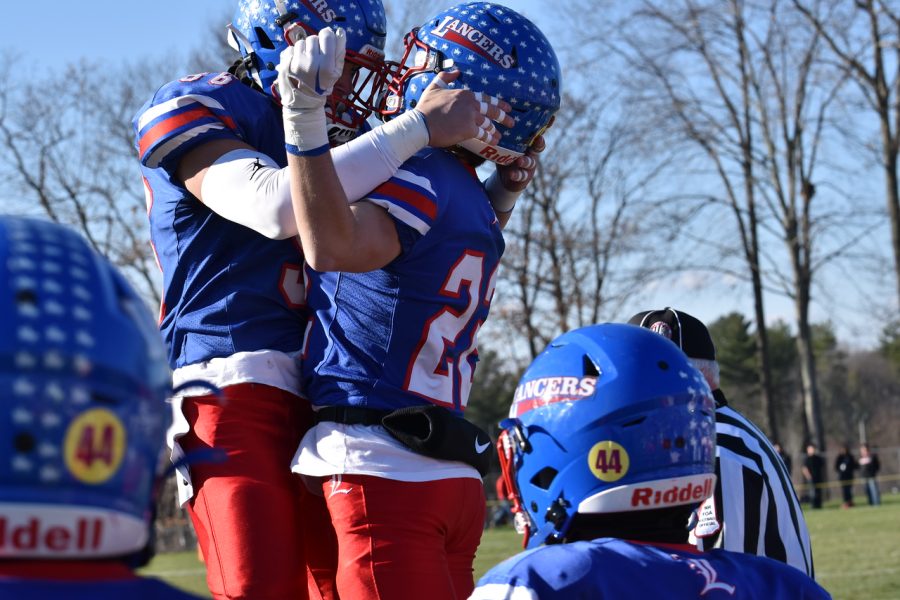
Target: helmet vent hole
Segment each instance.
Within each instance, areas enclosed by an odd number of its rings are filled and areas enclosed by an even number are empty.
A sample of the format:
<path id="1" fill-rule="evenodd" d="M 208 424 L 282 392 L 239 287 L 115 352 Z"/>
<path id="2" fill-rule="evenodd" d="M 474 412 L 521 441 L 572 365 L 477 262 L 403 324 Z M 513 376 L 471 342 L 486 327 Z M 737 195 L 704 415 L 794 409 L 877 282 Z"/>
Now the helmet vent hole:
<path id="1" fill-rule="evenodd" d="M 550 486 L 558 473 L 559 472 L 555 469 L 549 466 L 544 468 L 533 476 L 531 480 L 531 484 L 541 489 L 545 490 L 549 489 Z"/>
<path id="2" fill-rule="evenodd" d="M 638 425 L 642 423 L 646 420 L 646 416 L 642 416 L 638 418 L 622 424 L 621 426 L 624 428 L 630 427 Z"/>
<path id="3" fill-rule="evenodd" d="M 30 452 L 35 448 L 36 444 L 35 438 L 29 433 L 23 432 L 16 435 L 13 441 L 14 448 L 17 452 L 24 453 Z"/>
<path id="4" fill-rule="evenodd" d="M 513 60 L 512 64 L 509 68 L 517 68 L 519 64 L 517 53 L 517 47 L 512 47 L 509 53 Z"/>
<path id="5" fill-rule="evenodd" d="M 583 357 L 583 370 L 584 376 L 590 376 L 597 377 L 600 375 L 600 371 L 596 364 L 591 360 L 589 356 L 585 354 Z"/>
<path id="6" fill-rule="evenodd" d="M 104 394 L 93 392 L 91 396 L 92 401 L 99 404 L 113 406 L 119 404 L 119 401 L 113 397 Z"/>
<path id="7" fill-rule="evenodd" d="M 538 509 L 538 505 L 537 504 L 535 501 L 532 501 L 530 505 L 531 511 L 531 512 L 536 513 L 537 513 Z"/>
<path id="8" fill-rule="evenodd" d="M 553 78 L 552 80 L 551 78 L 550 84 L 553 89 L 557 89 L 558 87 L 558 83 L 557 79 Z"/>
<path id="9" fill-rule="evenodd" d="M 259 41 L 261 47 L 272 50 L 276 48 L 273 43 L 263 28 L 259 27 L 255 27 L 254 29 L 256 36 Z"/>
<path id="10" fill-rule="evenodd" d="M 675 447 L 680 449 L 685 447 L 685 439 L 680 436 L 675 439 Z"/>
<path id="11" fill-rule="evenodd" d="M 667 362 L 665 361 L 660 360 L 657 364 L 660 369 L 664 371 L 668 370 L 669 366 Z"/>
<path id="12" fill-rule="evenodd" d="M 37 296 L 34 290 L 28 289 L 22 289 L 17 292 L 15 298 L 17 304 L 22 305 L 37 305 Z"/>

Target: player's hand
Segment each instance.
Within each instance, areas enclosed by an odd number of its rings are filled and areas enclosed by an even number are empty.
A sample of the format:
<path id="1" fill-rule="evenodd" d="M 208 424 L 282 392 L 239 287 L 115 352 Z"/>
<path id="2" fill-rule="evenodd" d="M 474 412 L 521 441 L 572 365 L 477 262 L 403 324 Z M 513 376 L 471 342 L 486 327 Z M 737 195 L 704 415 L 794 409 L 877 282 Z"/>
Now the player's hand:
<path id="1" fill-rule="evenodd" d="M 504 189 L 510 192 L 517 193 L 524 191 L 532 180 L 539 161 L 539 155 L 547 147 L 543 135 L 538 135 L 532 142 L 523 156 L 508 165 L 497 165 L 497 172 Z M 555 115 L 547 124 L 547 130 L 553 123 Z"/>
<path id="2" fill-rule="evenodd" d="M 547 147 L 543 134 L 536 136 L 524 154 L 509 165 L 497 165 L 496 171 L 491 175 L 485 183 L 485 188 L 492 206 L 504 226 L 519 197 L 532 180 L 538 164 L 538 155 Z M 553 124 L 555 117 L 551 117 L 544 132 Z"/>
<path id="3" fill-rule="evenodd" d="M 283 108 L 293 110 L 308 111 L 324 107 L 326 100 L 342 73 L 346 46 L 346 35 L 343 29 L 339 28 L 335 31 L 327 27 L 321 30 L 318 35 L 311 35 L 299 40 L 282 51 L 279 65 L 276 69 L 278 73 L 277 84 Z"/>
<path id="4" fill-rule="evenodd" d="M 469 139 L 476 138 L 489 144 L 497 144 L 501 138 L 494 121 L 508 127 L 512 127 L 516 122 L 508 115 L 512 107 L 507 103 L 485 94 L 463 89 L 449 89 L 447 85 L 459 77 L 459 71 L 441 71 L 423 93 L 415 109 L 424 115 L 430 135 L 429 145 L 433 147 L 449 147 Z"/>
<path id="5" fill-rule="evenodd" d="M 287 151 L 294 154 L 320 153 L 329 146 L 324 111 L 325 103 L 335 84 L 342 75 L 346 43 L 345 31 L 339 28 L 335 31 L 329 28 L 324 28 L 317 34 L 300 39 L 294 38 L 294 43 L 282 51 L 276 81 L 281 99 L 286 147 Z"/>

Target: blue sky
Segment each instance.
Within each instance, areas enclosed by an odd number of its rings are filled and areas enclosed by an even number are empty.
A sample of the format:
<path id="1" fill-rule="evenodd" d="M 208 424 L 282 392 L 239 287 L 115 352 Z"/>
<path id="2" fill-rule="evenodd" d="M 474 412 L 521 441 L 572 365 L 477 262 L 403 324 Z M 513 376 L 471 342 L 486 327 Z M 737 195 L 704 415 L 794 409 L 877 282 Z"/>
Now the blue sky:
<path id="1" fill-rule="evenodd" d="M 154 0 L 138 3 L 107 0 L 89 0 L 78 2 L 67 0 L 50 0 L 42 3 L 16 2 L 4 7 L 4 15 L 0 31 L 0 48 L 16 50 L 32 64 L 42 67 L 65 64 L 80 57 L 109 60 L 117 63 L 130 58 L 161 54 L 173 48 L 193 48 L 198 34 L 206 34 L 212 26 L 220 22 L 223 31 L 236 3 L 232 0 Z M 541 18 L 545 13 L 536 9 L 542 4 L 536 0 L 506 0 L 505 4 L 520 11 L 534 20 L 555 43 L 559 34 L 553 31 L 548 19 Z"/>
<path id="2" fill-rule="evenodd" d="M 117 64 L 137 58 L 164 56 L 174 49 L 194 49 L 215 25 L 224 28 L 235 6 L 234 0 L 155 0 L 139 3 L 92 0 L 81 2 L 50 0 L 41 3 L 17 2 L 6 5 L 0 32 L 0 49 L 18 52 L 24 67 L 15 69 L 16 76 L 27 75 L 27 68 L 43 70 L 59 67 L 82 58 L 103 60 Z M 735 309 L 749 317 L 753 311 L 748 286 L 723 283 L 720 276 L 688 273 L 674 283 L 648 282 L 646 297 L 634 299 L 635 310 L 616 317 L 625 319 L 638 309 L 660 307 L 670 304 L 693 314 L 708 322 Z M 855 346 L 867 346 L 876 343 L 880 322 L 873 325 L 865 310 L 838 292 L 837 305 L 813 307 L 813 321 L 832 319 L 842 338 Z M 558 21 L 540 0 L 506 0 L 505 4 L 522 12 L 542 28 L 558 49 L 566 40 Z M 770 295 L 767 299 L 767 310 L 770 320 L 793 321 L 793 308 L 787 299 Z M 392 31 L 390 37 L 399 36 L 401 32 Z M 888 293 L 892 286 L 884 285 Z"/>
<path id="3" fill-rule="evenodd" d="M 198 31 L 205 33 L 211 24 L 230 14 L 229 7 L 233 3 L 220 0 L 153 0 L 149 2 L 134 3 L 109 0 L 90 0 L 82 2 L 73 2 L 66 0 L 51 0 L 43 3 L 17 2 L 4 7 L 4 16 L 0 32 L 0 47 L 16 50 L 32 64 L 44 67 L 65 64 L 78 58 L 103 59 L 117 62 L 138 56 L 149 56 L 166 51 L 174 47 L 194 47 L 193 39 Z"/>

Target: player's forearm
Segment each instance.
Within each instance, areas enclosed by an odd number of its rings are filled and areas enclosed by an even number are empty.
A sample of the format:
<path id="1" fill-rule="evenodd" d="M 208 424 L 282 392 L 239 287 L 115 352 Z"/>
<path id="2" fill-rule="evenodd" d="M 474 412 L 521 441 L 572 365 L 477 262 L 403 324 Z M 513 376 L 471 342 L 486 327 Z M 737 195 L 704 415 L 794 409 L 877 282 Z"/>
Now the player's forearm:
<path id="1" fill-rule="evenodd" d="M 306 156 L 288 155 L 288 165 L 293 211 L 305 258 L 312 268 L 321 271 L 339 270 L 348 248 L 352 249 L 355 230 L 355 224 L 348 206 L 346 197 L 335 172 L 334 165 L 329 153 L 316 156 Z"/>
<path id="2" fill-rule="evenodd" d="M 504 228 L 510 219 L 516 203 L 522 191 L 508 191 L 503 185 L 499 174 L 496 170 L 484 183 L 486 192 L 497 217 L 501 229 Z"/>
<path id="3" fill-rule="evenodd" d="M 393 176 L 403 163 L 428 144 L 429 136 L 424 116 L 420 112 L 413 110 L 331 151 L 335 169 L 348 199 L 352 202 L 362 198 L 373 189 Z"/>

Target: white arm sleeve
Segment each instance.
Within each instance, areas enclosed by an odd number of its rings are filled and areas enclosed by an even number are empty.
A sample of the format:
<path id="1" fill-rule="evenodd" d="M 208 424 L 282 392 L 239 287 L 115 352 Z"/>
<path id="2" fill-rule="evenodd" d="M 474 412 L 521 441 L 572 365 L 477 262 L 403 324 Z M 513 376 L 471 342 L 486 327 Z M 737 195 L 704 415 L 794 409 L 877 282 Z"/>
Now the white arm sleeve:
<path id="1" fill-rule="evenodd" d="M 285 239 L 298 234 L 292 206 L 288 170 L 279 168 L 269 156 L 252 149 L 239 149 L 225 153 L 208 168 L 201 187 L 202 202 L 210 209 L 226 219 L 245 226 L 271 239 Z M 349 202 L 355 202 L 395 174 L 400 165 L 428 143 L 429 136 L 423 113 L 412 110 L 344 145 L 331 150 L 338 177 Z"/>
<path id="2" fill-rule="evenodd" d="M 207 169 L 201 188 L 202 202 L 213 211 L 226 219 L 245 226 L 271 239 L 285 239 L 298 234 L 292 207 L 288 171 L 280 168 L 269 156 L 252 149 L 238 149 L 226 153 L 220 157 Z"/>
<path id="3" fill-rule="evenodd" d="M 411 110 L 367 133 L 331 151 L 337 173 L 348 200 L 352 202 L 359 200 L 379 185 L 393 176 L 404 162 L 429 143 L 429 135 L 424 115 L 416 110 Z"/>

